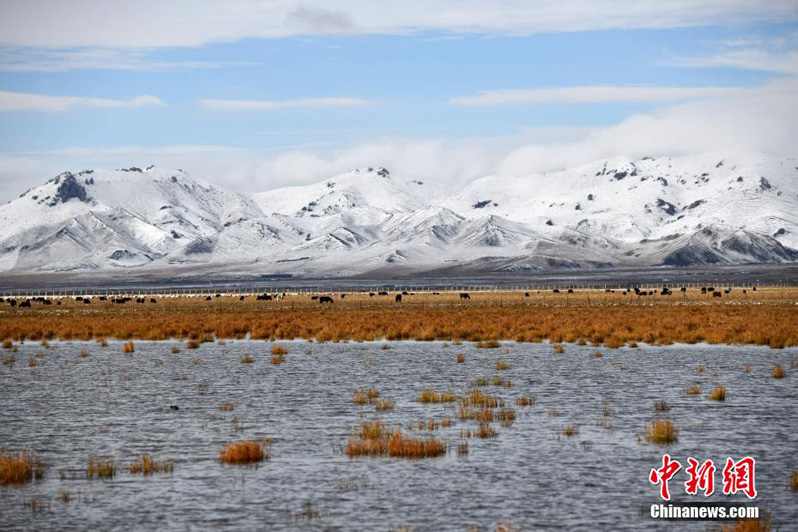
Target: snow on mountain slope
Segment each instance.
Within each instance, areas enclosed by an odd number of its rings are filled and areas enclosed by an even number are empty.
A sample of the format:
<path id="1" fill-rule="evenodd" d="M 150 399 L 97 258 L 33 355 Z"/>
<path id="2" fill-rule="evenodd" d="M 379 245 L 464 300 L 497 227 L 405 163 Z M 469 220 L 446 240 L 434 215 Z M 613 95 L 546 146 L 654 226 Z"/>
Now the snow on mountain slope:
<path id="1" fill-rule="evenodd" d="M 358 169 L 313 185 L 284 188 L 251 195 L 234 193 L 191 179 L 186 173 L 152 167 L 61 174 L 0 208 L 0 271 L 21 272 L 135 268 L 177 268 L 194 265 L 253 274 L 279 273 L 341 275 L 394 270 L 530 271 L 543 269 L 657 265 L 725 264 L 798 261 L 798 162 L 766 156 L 723 156 L 707 154 L 687 157 L 648 157 L 638 160 L 615 158 L 555 172 L 523 176 L 488 176 L 472 182 L 439 201 L 429 184 L 398 179 L 383 168 Z"/>

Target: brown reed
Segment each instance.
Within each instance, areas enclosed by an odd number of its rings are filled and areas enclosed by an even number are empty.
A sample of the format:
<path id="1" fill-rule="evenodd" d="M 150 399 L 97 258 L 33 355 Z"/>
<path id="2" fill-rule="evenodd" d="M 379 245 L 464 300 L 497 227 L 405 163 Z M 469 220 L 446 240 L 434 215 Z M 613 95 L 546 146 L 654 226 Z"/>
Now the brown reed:
<path id="1" fill-rule="evenodd" d="M 157 473 L 173 473 L 173 461 L 165 460 L 158 461 L 147 454 L 142 454 L 133 461 L 129 467 L 129 472 L 132 474 L 142 474 L 146 476 Z"/>
<path id="2" fill-rule="evenodd" d="M 656 420 L 647 426 L 645 438 L 648 442 L 663 445 L 675 443 L 678 439 L 678 431 L 674 426 L 671 420 L 665 419 L 659 419 L 661 420 Z"/>
<path id="3" fill-rule="evenodd" d="M 241 440 L 243 441 L 234 442 L 224 446 L 220 452 L 220 462 L 235 465 L 242 465 L 259 463 L 269 458 L 269 440 L 254 441 L 250 440 Z"/>

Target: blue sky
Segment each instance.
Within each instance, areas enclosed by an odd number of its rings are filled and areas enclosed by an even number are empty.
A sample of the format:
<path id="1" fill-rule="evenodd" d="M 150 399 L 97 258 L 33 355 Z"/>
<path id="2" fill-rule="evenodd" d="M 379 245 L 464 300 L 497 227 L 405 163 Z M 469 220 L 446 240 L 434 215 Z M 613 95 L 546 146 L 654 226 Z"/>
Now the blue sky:
<path id="1" fill-rule="evenodd" d="M 796 102 L 793 81 L 798 72 L 798 8 L 762 14 L 753 7 L 742 20 L 737 14 L 747 3 L 731 1 L 696 26 L 677 20 L 659 27 L 636 27 L 634 20 L 621 28 L 604 28 L 615 22 L 596 20 L 595 28 L 575 29 L 568 26 L 568 11 L 551 16 L 566 28 L 548 33 L 533 25 L 515 27 L 506 20 L 524 19 L 518 13 L 496 14 L 492 27 L 459 29 L 442 14 L 440 27 L 425 21 L 426 27 L 392 27 L 354 2 L 349 12 L 330 11 L 324 4 L 311 13 L 315 28 L 292 30 L 269 14 L 266 27 L 242 28 L 239 35 L 178 35 L 193 44 L 174 45 L 158 32 L 128 44 L 124 24 L 117 29 L 122 46 L 115 46 L 114 33 L 93 43 L 87 28 L 78 28 L 59 43 L 49 33 L 59 14 L 10 2 L 0 7 L 8 24 L 28 25 L 15 36 L 0 38 L 0 201 L 17 195 L 22 184 L 44 182 L 49 172 L 93 166 L 116 167 L 155 163 L 184 167 L 198 176 L 242 190 L 312 181 L 351 165 L 404 165 L 408 179 L 443 173 L 446 180 L 469 178 L 501 168 L 509 152 L 529 144 L 582 143 L 635 117 L 667 113 L 670 107 L 705 103 L 733 106 L 737 88 L 752 102 L 760 89 L 775 90 L 787 106 Z M 113 14 L 99 13 L 94 23 L 118 24 Z M 533 161 L 512 171 L 537 171 L 539 165 Z M 782 142 L 750 147 L 778 151 Z M 466 161 L 483 154 L 468 167 L 457 161 L 467 151 Z M 401 162 L 416 153 L 421 160 L 416 166 Z M 706 149 L 738 149 L 737 144 L 706 146 Z M 84 1 L 82 9 L 92 12 L 99 4 Z M 699 16 L 684 8 L 685 21 Z M 584 148 L 584 157 L 603 152 Z M 247 18 L 246 6 L 236 17 Z M 159 17 L 158 8 L 146 16 Z"/>

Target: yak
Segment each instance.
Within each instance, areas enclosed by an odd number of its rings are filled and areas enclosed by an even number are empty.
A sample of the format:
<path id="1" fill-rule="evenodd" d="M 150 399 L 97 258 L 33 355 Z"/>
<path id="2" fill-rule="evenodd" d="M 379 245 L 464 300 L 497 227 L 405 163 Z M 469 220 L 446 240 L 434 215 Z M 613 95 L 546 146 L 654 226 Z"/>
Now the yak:
<path id="1" fill-rule="evenodd" d="M 320 296 L 318 299 L 320 303 L 332 303 L 334 302 L 332 298 L 333 297 L 325 296 Z"/>

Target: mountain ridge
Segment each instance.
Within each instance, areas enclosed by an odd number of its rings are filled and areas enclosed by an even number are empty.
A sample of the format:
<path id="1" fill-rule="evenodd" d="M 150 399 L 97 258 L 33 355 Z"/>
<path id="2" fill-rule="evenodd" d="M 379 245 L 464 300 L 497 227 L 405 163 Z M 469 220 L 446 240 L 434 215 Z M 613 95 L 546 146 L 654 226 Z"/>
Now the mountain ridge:
<path id="1" fill-rule="evenodd" d="M 154 167 L 64 172 L 0 207 L 0 273 L 128 270 L 132 272 L 193 266 L 273 274 L 316 275 L 355 275 L 375 271 L 433 271 L 441 268 L 506 272 L 648 266 L 798 262 L 798 163 L 765 155 L 721 157 L 715 153 L 680 157 L 613 158 L 558 171 L 520 176 L 484 176 L 442 196 L 422 180 L 402 181 L 382 167 L 361 168 L 309 185 L 287 187 L 254 194 L 236 193 L 192 178 L 185 172 Z"/>

